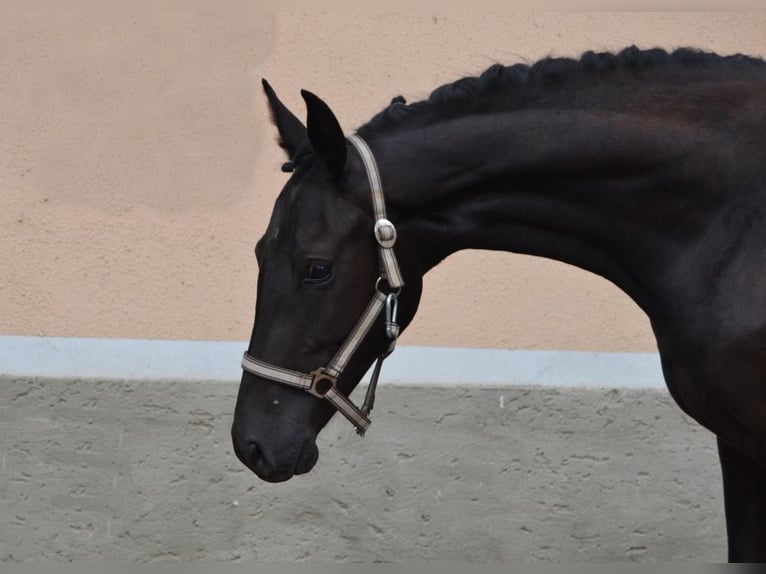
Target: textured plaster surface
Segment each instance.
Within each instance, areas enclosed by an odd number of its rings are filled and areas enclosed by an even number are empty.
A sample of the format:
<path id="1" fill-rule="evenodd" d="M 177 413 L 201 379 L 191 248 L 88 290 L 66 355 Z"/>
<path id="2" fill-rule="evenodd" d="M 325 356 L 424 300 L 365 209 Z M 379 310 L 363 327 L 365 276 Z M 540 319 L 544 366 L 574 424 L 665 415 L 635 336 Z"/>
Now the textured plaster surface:
<path id="1" fill-rule="evenodd" d="M 237 384 L 200 382 L 153 382 L 6 378 L 0 380 L 0 561 L 60 561 L 106 559 L 112 561 L 210 560 L 221 561 L 594 561 L 725 561 L 725 540 L 720 478 L 714 438 L 683 415 L 663 390 L 604 390 L 385 386 L 380 393 L 370 434 L 362 440 L 344 420 L 333 420 L 320 436 L 320 461 L 312 473 L 278 485 L 262 483 L 233 456 L 228 435 Z"/>
<path id="2" fill-rule="evenodd" d="M 286 179 L 278 169 L 282 160 L 260 88 L 260 77 L 268 77 L 289 107 L 302 117 L 301 87 L 314 91 L 334 108 L 349 133 L 401 93 L 412 101 L 425 97 L 436 86 L 482 70 L 496 62 L 534 61 L 549 54 L 575 56 L 586 50 L 615 50 L 634 43 L 642 47 L 691 45 L 726 53 L 766 54 L 766 13 L 535 13 L 451 14 L 245 13 L 236 14 L 89 15 L 11 14 L 0 16 L 0 234 L 1 334 L 93 337 L 245 340 L 252 326 L 257 271 L 252 249 L 265 227 L 276 195 Z M 629 299 L 605 280 L 556 262 L 501 253 L 464 252 L 452 257 L 427 276 L 421 310 L 402 342 L 413 345 L 652 352 L 654 344 L 647 319 Z"/>

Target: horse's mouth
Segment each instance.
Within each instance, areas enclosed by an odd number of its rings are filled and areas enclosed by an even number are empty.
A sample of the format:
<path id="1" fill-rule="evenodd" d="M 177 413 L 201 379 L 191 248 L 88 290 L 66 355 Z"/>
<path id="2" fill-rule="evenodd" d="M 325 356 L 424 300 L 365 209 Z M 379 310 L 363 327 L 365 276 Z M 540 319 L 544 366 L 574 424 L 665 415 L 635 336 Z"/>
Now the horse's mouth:
<path id="1" fill-rule="evenodd" d="M 306 474 L 312 470 L 318 459 L 318 451 L 314 448 L 314 456 L 305 462 L 302 457 L 298 462 L 291 470 L 278 470 L 259 468 L 252 469 L 258 478 L 270 483 L 279 483 L 287 481 L 295 476 Z"/>
<path id="2" fill-rule="evenodd" d="M 294 476 L 308 473 L 313 469 L 318 459 L 318 449 L 314 440 L 307 440 L 302 446 L 294 458 L 282 459 L 278 456 L 271 456 L 269 451 L 251 442 L 244 448 L 240 448 L 238 441 L 234 440 L 234 449 L 236 456 L 262 480 L 272 483 L 285 482 Z"/>
<path id="3" fill-rule="evenodd" d="M 266 482 L 273 483 L 279 483 L 288 481 L 297 474 L 292 472 L 276 473 L 271 473 L 265 474 L 254 469 L 254 473 L 262 480 Z"/>

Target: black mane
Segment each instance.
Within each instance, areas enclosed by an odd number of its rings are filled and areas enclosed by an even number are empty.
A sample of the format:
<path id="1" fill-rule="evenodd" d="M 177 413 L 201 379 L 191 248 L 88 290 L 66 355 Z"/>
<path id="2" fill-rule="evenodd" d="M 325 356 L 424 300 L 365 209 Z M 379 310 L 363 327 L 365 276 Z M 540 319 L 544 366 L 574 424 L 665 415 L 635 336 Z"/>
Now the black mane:
<path id="1" fill-rule="evenodd" d="M 544 90 L 547 97 L 555 95 L 560 99 L 561 95 L 583 85 L 608 77 L 636 78 L 650 72 L 657 78 L 669 78 L 694 77 L 695 71 L 709 77 L 712 69 L 721 74 L 746 71 L 766 72 L 766 62 L 761 59 L 740 54 L 723 56 L 690 48 L 681 48 L 670 53 L 661 49 L 641 50 L 633 45 L 616 54 L 585 52 L 579 59 L 547 57 L 531 65 L 519 64 L 508 66 L 495 64 L 476 77 L 467 77 L 435 89 L 426 100 L 407 105 L 401 96 L 395 98 L 390 105 L 357 131 L 361 137 L 368 137 L 373 133 L 416 122 L 420 125 L 465 114 L 520 108 L 533 102 L 540 102 Z"/>

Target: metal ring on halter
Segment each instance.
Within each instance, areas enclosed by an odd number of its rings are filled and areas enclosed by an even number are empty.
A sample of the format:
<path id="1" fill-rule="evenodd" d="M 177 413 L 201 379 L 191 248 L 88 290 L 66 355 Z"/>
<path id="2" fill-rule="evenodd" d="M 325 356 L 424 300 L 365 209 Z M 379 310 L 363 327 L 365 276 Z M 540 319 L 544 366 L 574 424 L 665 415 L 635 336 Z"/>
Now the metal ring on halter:
<path id="1" fill-rule="evenodd" d="M 309 374 L 312 376 L 311 386 L 306 391 L 313 395 L 320 398 L 325 398 L 326 394 L 332 389 L 336 387 L 337 382 L 337 378 L 327 374 L 323 368 L 319 368 Z"/>
<path id="2" fill-rule="evenodd" d="M 392 290 L 389 285 L 387 280 L 380 276 L 376 281 L 375 286 L 375 290 L 385 295 L 394 294 L 398 297 L 400 295 L 402 288 L 398 287 Z M 385 282 L 388 289 L 384 290 L 380 288 L 381 282 Z"/>

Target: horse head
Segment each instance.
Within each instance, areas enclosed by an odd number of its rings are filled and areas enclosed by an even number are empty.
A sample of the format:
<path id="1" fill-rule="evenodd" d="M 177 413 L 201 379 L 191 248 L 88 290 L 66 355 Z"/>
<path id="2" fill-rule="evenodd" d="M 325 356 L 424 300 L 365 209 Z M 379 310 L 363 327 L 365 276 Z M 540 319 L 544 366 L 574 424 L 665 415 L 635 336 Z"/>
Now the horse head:
<path id="1" fill-rule="evenodd" d="M 259 268 L 254 327 L 245 360 L 232 428 L 233 449 L 242 462 L 264 480 L 278 482 L 309 471 L 318 459 L 316 437 L 338 409 L 351 420 L 358 415 L 347 398 L 377 357 L 384 355 L 392 343 L 390 333 L 391 299 L 397 295 L 395 321 L 403 329 L 413 318 L 420 298 L 422 274 L 415 256 L 408 255 L 407 222 L 397 223 L 395 245 L 385 239 L 405 288 L 392 288 L 379 261 L 382 257 L 379 223 L 370 195 L 370 182 L 362 154 L 344 135 L 336 117 L 325 103 L 310 92 L 302 91 L 307 108 L 306 126 L 287 109 L 264 80 L 264 87 L 273 119 L 279 133 L 279 142 L 290 160 L 282 168 L 291 174 L 277 199 L 266 231 L 254 248 Z M 282 384 L 282 373 L 291 373 L 297 384 Z M 341 348 L 349 355 L 336 359 Z M 357 336 L 348 350 L 353 331 Z M 357 429 L 367 430 L 356 421 Z M 305 388 L 296 388 L 305 380 Z"/>

